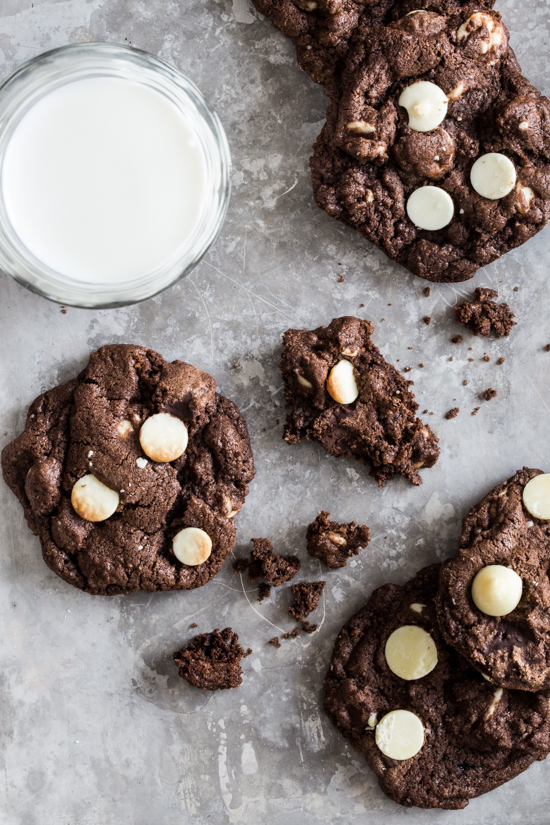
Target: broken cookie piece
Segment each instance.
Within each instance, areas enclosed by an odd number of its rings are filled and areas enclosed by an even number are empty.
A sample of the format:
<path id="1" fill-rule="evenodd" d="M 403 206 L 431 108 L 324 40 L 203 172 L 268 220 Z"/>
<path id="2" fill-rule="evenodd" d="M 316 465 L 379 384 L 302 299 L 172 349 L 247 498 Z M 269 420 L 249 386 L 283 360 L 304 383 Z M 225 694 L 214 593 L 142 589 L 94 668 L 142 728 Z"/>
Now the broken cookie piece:
<path id="1" fill-rule="evenodd" d="M 239 686 L 242 682 L 242 669 L 239 662 L 248 655 L 238 643 L 238 635 L 230 628 L 226 628 L 220 632 L 217 628 L 212 632 L 198 635 L 172 655 L 181 677 L 195 687 L 208 690 L 232 689 Z"/>
<path id="2" fill-rule="evenodd" d="M 328 520 L 331 514 L 323 509 L 308 527 L 306 537 L 308 554 L 313 557 L 319 558 L 328 568 L 335 569 L 346 566 L 348 558 L 358 554 L 360 549 L 366 547 L 370 540 L 370 531 L 366 525 L 356 525 L 354 521 L 343 524 Z"/>
<path id="3" fill-rule="evenodd" d="M 291 586 L 294 597 L 294 601 L 289 610 L 292 616 L 303 625 L 303 629 L 307 632 L 313 632 L 317 626 L 311 625 L 303 620 L 313 612 L 317 607 L 327 581 L 318 581 L 316 582 L 302 582 Z"/>
<path id="4" fill-rule="evenodd" d="M 295 555 L 281 556 L 275 553 L 271 542 L 265 538 L 252 539 L 253 547 L 249 559 L 244 558 L 236 560 L 233 565 L 234 569 L 241 573 L 248 569 L 247 581 L 251 582 L 261 577 L 267 581 L 268 585 L 260 584 L 260 602 L 270 594 L 265 588 L 271 586 L 276 587 L 292 579 L 300 569 L 300 561 Z"/>
<path id="5" fill-rule="evenodd" d="M 414 416 L 418 406 L 408 384 L 392 365 L 386 361 L 371 339 L 374 328 L 371 322 L 349 316 L 335 319 L 326 327 L 322 326 L 314 330 L 291 329 L 283 334 L 283 353 L 280 368 L 284 380 L 286 404 L 290 409 L 286 422 L 284 438 L 289 444 L 295 444 L 303 438 L 318 442 L 335 457 L 352 457 L 371 465 L 370 473 L 382 488 L 394 474 L 400 474 L 416 485 L 422 484 L 418 469 L 435 465 L 439 454 L 438 439 L 428 426 Z"/>
<path id="6" fill-rule="evenodd" d="M 487 338 L 492 332 L 498 340 L 501 336 L 508 337 L 511 329 L 517 323 L 513 320 L 515 316 L 507 303 L 497 304 L 494 299 L 498 297 L 498 291 L 485 288 L 476 288 L 473 301 L 465 301 L 455 306 L 455 319 L 464 326 L 471 330 L 475 335 L 479 334 Z"/>

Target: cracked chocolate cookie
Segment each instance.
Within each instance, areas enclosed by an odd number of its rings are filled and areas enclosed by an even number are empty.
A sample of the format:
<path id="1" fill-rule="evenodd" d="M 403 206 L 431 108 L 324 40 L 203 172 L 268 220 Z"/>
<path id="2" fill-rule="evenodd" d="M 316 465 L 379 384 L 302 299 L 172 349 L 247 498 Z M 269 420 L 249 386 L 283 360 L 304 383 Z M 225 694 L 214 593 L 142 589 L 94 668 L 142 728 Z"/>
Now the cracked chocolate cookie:
<path id="1" fill-rule="evenodd" d="M 329 105 L 326 122 L 310 161 L 316 203 L 330 215 L 357 230 L 392 259 L 420 277 L 437 282 L 458 282 L 471 278 L 476 270 L 525 242 L 544 227 L 550 216 L 550 102 L 526 80 L 508 43 L 508 32 L 498 13 L 472 4 L 441 14 L 431 10 L 416 10 L 385 26 L 369 23 L 358 27 L 342 81 L 343 93 Z"/>
<path id="2" fill-rule="evenodd" d="M 371 322 L 352 317 L 333 319 L 328 327 L 322 326 L 312 331 L 291 329 L 283 334 L 283 352 L 280 368 L 285 386 L 286 405 L 292 409 L 287 416 L 284 438 L 289 444 L 295 444 L 303 438 L 318 442 L 335 457 L 352 457 L 371 465 L 370 473 L 381 487 L 397 472 L 416 485 L 421 485 L 420 468 L 433 466 L 439 455 L 438 439 L 432 431 L 415 416 L 418 406 L 408 384 L 392 365 L 387 362 L 371 339 L 374 328 Z"/>
<path id="3" fill-rule="evenodd" d="M 353 556 L 359 554 L 360 549 L 366 547 L 370 540 L 370 531 L 366 525 L 356 525 L 354 521 L 344 524 L 340 524 L 329 519 L 330 513 L 324 510 L 318 514 L 316 519 L 308 526 L 306 537 L 308 554 L 313 557 L 319 558 L 325 565 L 332 569 L 336 569 L 347 565 L 347 561 Z"/>
<path id="4" fill-rule="evenodd" d="M 455 557 L 445 562 L 442 568 L 437 606 L 440 625 L 445 638 L 476 668 L 488 677 L 495 685 L 532 691 L 550 688 L 550 477 L 539 470 L 524 468 L 484 497 L 480 503 L 472 507 L 464 520 L 459 549 Z"/>
<path id="5" fill-rule="evenodd" d="M 29 527 L 40 539 L 45 563 L 65 581 L 89 593 L 109 595 L 136 591 L 183 590 L 202 586 L 217 574 L 235 542 L 234 518 L 242 507 L 255 471 L 246 423 L 234 404 L 217 393 L 214 378 L 182 361 L 167 362 L 155 351 L 132 345 L 109 345 L 91 354 L 88 366 L 76 378 L 39 396 L 28 409 L 25 430 L 2 452 L 2 468 L 5 481 L 21 502 Z"/>
<path id="6" fill-rule="evenodd" d="M 407 807 L 457 809 L 466 807 L 469 800 L 495 788 L 527 769 L 533 761 L 544 759 L 550 749 L 550 715 L 548 694 L 506 690 L 490 684 L 445 643 L 437 625 L 435 605 L 440 565 L 426 567 L 404 586 L 386 584 L 375 591 L 366 606 L 351 618 L 338 635 L 324 687 L 324 709 L 336 728 L 360 751 L 377 776 L 381 789 L 393 800 Z"/>
<path id="7" fill-rule="evenodd" d="M 248 655 L 238 643 L 238 635 L 230 628 L 226 628 L 220 632 L 217 628 L 210 633 L 200 634 L 195 637 L 182 648 L 172 655 L 181 677 L 194 687 L 208 690 L 231 689 L 238 687 L 242 682 L 242 669 L 239 661 Z"/>

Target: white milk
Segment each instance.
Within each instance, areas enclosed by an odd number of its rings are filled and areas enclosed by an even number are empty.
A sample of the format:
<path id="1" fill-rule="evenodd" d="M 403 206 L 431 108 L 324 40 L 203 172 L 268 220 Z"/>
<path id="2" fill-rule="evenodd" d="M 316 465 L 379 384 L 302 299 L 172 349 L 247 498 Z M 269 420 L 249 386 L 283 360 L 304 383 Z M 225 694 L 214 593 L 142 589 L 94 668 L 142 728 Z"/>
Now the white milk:
<path id="1" fill-rule="evenodd" d="M 2 177 L 3 194 L 8 216 L 19 238 L 38 259 L 64 276 L 86 283 L 120 283 L 149 274 L 178 255 L 195 228 L 205 203 L 206 163 L 200 144 L 184 114 L 159 92 L 137 82 L 117 78 L 99 77 L 69 83 L 46 95 L 26 113 L 15 130 L 6 149 Z"/>

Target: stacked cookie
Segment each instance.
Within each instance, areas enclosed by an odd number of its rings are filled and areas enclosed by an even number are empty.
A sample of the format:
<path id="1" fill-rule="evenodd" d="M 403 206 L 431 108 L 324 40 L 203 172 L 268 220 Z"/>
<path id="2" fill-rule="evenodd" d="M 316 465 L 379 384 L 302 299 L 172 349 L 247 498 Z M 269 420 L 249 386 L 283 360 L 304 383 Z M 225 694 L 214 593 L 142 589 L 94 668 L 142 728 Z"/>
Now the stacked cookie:
<path id="1" fill-rule="evenodd" d="M 404 586 L 387 584 L 375 591 L 368 604 L 346 623 L 337 640 L 325 684 L 325 711 L 336 726 L 366 758 L 384 792 L 401 805 L 428 808 L 463 808 L 470 799 L 495 788 L 525 770 L 533 761 L 544 759 L 550 750 L 550 491 L 550 475 L 525 468 L 489 493 L 464 519 L 459 551 L 453 559 L 424 569 Z"/>
<path id="2" fill-rule="evenodd" d="M 253 0 L 257 8 L 295 42 L 300 64 L 330 97 L 325 126 L 315 144 L 310 164 L 316 203 L 330 215 L 358 231 L 396 261 L 418 276 L 432 281 L 457 282 L 471 278 L 479 267 L 487 264 L 534 236 L 550 219 L 550 103 L 525 78 L 509 44 L 509 34 L 499 14 L 491 9 L 492 3 L 462 3 L 457 0 L 437 0 L 424 9 L 419 0 L 383 1 L 368 4 L 347 0 Z"/>

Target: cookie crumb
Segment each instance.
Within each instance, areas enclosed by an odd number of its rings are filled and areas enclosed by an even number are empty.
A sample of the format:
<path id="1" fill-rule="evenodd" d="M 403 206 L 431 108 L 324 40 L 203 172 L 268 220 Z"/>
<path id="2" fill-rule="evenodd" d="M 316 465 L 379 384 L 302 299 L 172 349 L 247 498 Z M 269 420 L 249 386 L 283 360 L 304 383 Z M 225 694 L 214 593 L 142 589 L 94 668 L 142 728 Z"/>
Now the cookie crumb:
<path id="1" fill-rule="evenodd" d="M 198 624 L 195 622 L 193 622 L 190 626 L 190 628 L 194 628 L 198 627 Z"/>
<path id="2" fill-rule="evenodd" d="M 338 278 L 338 282 L 340 283 L 344 282 L 344 278 L 342 274 L 339 274 Z"/>
<path id="3" fill-rule="evenodd" d="M 450 356 L 448 360 L 450 362 L 454 361 L 453 360 L 453 356 Z"/>
<path id="4" fill-rule="evenodd" d="M 488 401 L 497 396 L 497 391 L 490 387 L 484 391 L 483 396 L 484 397 L 486 401 Z"/>
<path id="5" fill-rule="evenodd" d="M 482 358 L 483 361 L 486 362 L 490 362 L 491 359 L 490 358 L 486 353 Z"/>
<path id="6" fill-rule="evenodd" d="M 480 334 L 484 337 L 488 337 L 492 332 L 498 340 L 501 336 L 508 337 L 511 329 L 517 323 L 513 320 L 515 316 L 511 311 L 507 303 L 497 305 L 494 299 L 498 297 L 498 291 L 490 289 L 478 287 L 475 291 L 473 300 L 455 305 L 455 320 L 471 330 L 476 335 Z"/>
<path id="7" fill-rule="evenodd" d="M 472 412 L 472 416 L 478 415 L 477 414 L 480 409 L 479 405 L 478 407 L 474 408 L 474 410 Z"/>
<path id="8" fill-rule="evenodd" d="M 409 366 L 407 366 L 403 368 L 403 372 L 408 373 L 406 372 L 410 372 L 412 368 Z"/>
<path id="9" fill-rule="evenodd" d="M 269 597 L 271 593 L 271 585 L 263 582 L 259 584 L 258 596 L 257 601 L 260 602 Z"/>
<path id="10" fill-rule="evenodd" d="M 519 288 L 517 285 L 516 287 L 514 287 L 513 291 L 516 292 L 520 289 Z"/>
<path id="11" fill-rule="evenodd" d="M 550 352 L 550 343 L 549 343 L 544 347 L 545 351 Z"/>
<path id="12" fill-rule="evenodd" d="M 294 618 L 298 621 L 304 619 L 317 608 L 320 599 L 327 581 L 317 581 L 315 582 L 302 582 L 291 586 L 294 597 L 294 601 L 291 607 L 289 607 L 289 611 Z"/>
<path id="13" fill-rule="evenodd" d="M 247 581 L 253 581 L 258 578 L 262 577 L 271 585 L 276 587 L 291 580 L 300 569 L 300 560 L 294 555 L 284 557 L 276 554 L 270 541 L 265 538 L 252 539 L 253 547 L 248 564 L 248 572 Z"/>
<path id="14" fill-rule="evenodd" d="M 497 365 L 501 365 L 505 362 L 505 358 L 504 357 L 500 357 L 496 362 Z"/>
<path id="15" fill-rule="evenodd" d="M 431 293 L 430 287 L 425 287 L 423 291 L 423 293 L 425 297 L 429 297 Z"/>
<path id="16" fill-rule="evenodd" d="M 268 644 L 275 646 L 276 648 L 280 648 L 281 644 L 278 636 L 275 636 L 268 641 Z"/>
<path id="17" fill-rule="evenodd" d="M 474 359 L 470 357 L 469 359 L 468 357 L 468 361 L 470 362 L 473 362 L 474 360 Z"/>
<path id="18" fill-rule="evenodd" d="M 444 419 L 450 420 L 456 418 L 460 411 L 459 407 L 455 407 L 448 411 L 444 417 L 446 418 Z"/>
<path id="19" fill-rule="evenodd" d="M 423 324 L 429 325 L 431 321 L 431 316 L 427 315 L 423 317 L 422 320 L 425 323 Z"/>
<path id="20" fill-rule="evenodd" d="M 460 344 L 464 340 L 462 335 L 459 334 L 459 335 L 454 336 L 451 340 L 452 343 L 455 344 Z"/>
<path id="21" fill-rule="evenodd" d="M 198 635 L 192 639 L 183 647 L 173 654 L 173 659 L 178 669 L 180 677 L 195 687 L 208 690 L 231 689 L 239 686 L 242 682 L 242 669 L 239 662 L 246 654 L 238 642 L 238 635 L 229 627 L 220 632 L 217 628 L 212 632 Z"/>
<path id="22" fill-rule="evenodd" d="M 239 558 L 234 561 L 232 567 L 237 572 L 242 572 L 246 571 L 249 565 L 249 560 L 245 558 Z"/>
<path id="23" fill-rule="evenodd" d="M 368 527 L 362 524 L 356 525 L 355 521 L 342 524 L 330 520 L 330 513 L 324 510 L 319 512 L 315 520 L 308 526 L 306 535 L 307 551 L 311 557 L 320 559 L 327 567 L 334 569 L 345 567 L 349 558 L 359 554 L 360 549 L 366 547 L 370 540 L 370 532 Z"/>
<path id="24" fill-rule="evenodd" d="M 418 368 L 424 368 L 424 363 L 420 363 L 418 366 L 420 367 Z"/>
<path id="25" fill-rule="evenodd" d="M 62 305 L 60 309 L 60 312 L 63 314 L 67 314 L 67 310 L 65 306 Z"/>
<path id="26" fill-rule="evenodd" d="M 465 386 L 469 385 L 468 384 L 468 380 L 466 379 L 464 379 L 463 384 Z"/>
<path id="27" fill-rule="evenodd" d="M 283 639 L 286 639 L 295 638 L 299 635 L 300 631 L 300 627 L 295 627 L 292 631 L 284 633 L 283 635 Z"/>
<path id="28" fill-rule="evenodd" d="M 365 304 L 364 303 L 360 303 L 359 306 L 360 308 L 364 308 Z"/>

